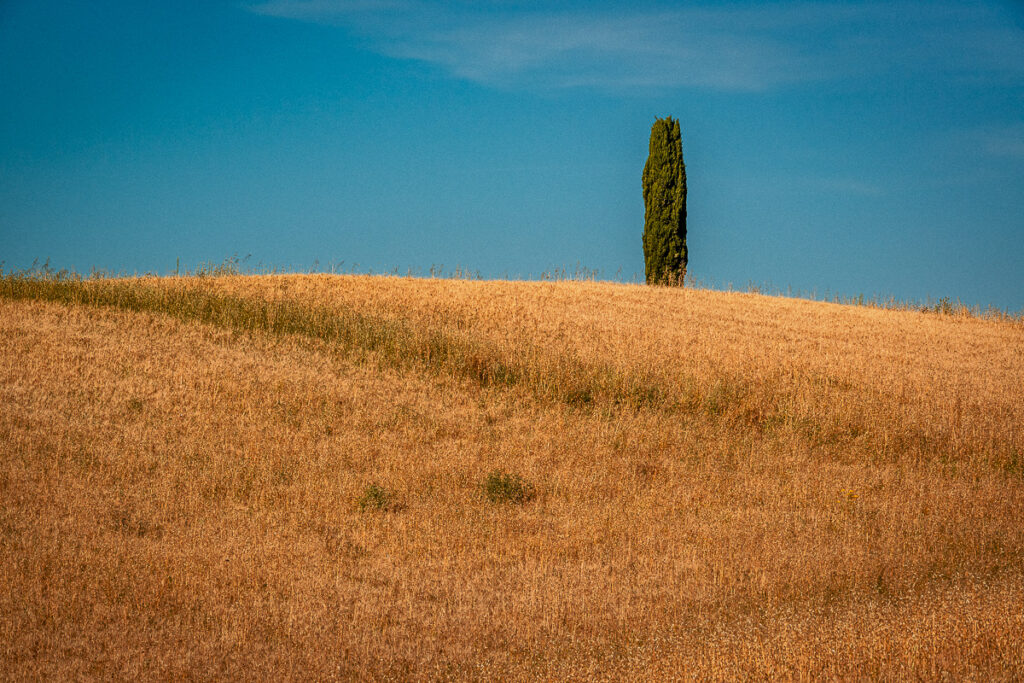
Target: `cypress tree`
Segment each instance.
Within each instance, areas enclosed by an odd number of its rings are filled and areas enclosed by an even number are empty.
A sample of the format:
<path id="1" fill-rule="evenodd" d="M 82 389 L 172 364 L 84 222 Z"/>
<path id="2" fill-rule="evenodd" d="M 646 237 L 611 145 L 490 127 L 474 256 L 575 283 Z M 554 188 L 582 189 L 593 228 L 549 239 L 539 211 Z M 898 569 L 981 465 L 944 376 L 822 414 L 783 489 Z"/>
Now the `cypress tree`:
<path id="1" fill-rule="evenodd" d="M 646 278 L 647 284 L 682 284 L 687 266 L 686 225 L 686 178 L 679 122 L 669 117 L 655 120 L 651 132 L 648 158 L 644 168 L 642 179 L 645 214 L 643 238 Z"/>

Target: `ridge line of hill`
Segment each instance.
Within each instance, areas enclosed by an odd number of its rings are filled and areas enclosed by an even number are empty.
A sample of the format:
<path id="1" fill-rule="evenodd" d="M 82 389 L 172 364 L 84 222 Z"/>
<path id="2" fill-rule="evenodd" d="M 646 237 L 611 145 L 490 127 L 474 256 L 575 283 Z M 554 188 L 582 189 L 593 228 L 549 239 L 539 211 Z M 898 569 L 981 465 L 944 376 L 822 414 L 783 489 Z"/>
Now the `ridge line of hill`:
<path id="1" fill-rule="evenodd" d="M 556 368 L 538 368 L 503 358 L 486 344 L 454 335 L 442 330 L 420 330 L 400 319 L 369 315 L 349 309 L 319 307 L 286 300 L 271 301 L 206 292 L 193 288 L 159 288 L 131 280 L 111 279 L 84 280 L 76 277 L 45 277 L 6 275 L 0 278 L 0 297 L 12 300 L 36 300 L 170 315 L 178 320 L 199 322 L 248 332 L 262 332 L 277 336 L 298 335 L 326 342 L 343 354 L 359 358 L 370 353 L 385 365 L 398 368 L 417 367 L 464 377 L 486 387 L 524 387 L 539 398 L 563 403 L 575 407 L 589 407 L 598 402 L 626 408 L 655 407 L 670 410 L 678 406 L 670 402 L 662 388 L 648 378 L 625 376 L 613 367 L 586 363 L 572 358 L 560 358 Z"/>

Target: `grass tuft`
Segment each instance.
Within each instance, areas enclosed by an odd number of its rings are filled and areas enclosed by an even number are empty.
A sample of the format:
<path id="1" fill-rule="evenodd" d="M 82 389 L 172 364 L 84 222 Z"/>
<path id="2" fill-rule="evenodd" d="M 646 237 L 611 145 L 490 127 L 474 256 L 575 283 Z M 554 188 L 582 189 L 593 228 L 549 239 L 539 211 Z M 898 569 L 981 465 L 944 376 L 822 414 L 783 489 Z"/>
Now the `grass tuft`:
<path id="1" fill-rule="evenodd" d="M 395 503 L 392 495 L 387 489 L 375 483 L 367 486 L 358 501 L 358 506 L 361 511 L 389 511 L 395 509 Z"/>
<path id="2" fill-rule="evenodd" d="M 482 485 L 483 492 L 488 501 L 492 503 L 507 503 L 521 505 L 530 501 L 535 497 L 536 493 L 534 486 L 518 474 L 508 473 L 501 470 L 494 470 L 487 477 Z"/>

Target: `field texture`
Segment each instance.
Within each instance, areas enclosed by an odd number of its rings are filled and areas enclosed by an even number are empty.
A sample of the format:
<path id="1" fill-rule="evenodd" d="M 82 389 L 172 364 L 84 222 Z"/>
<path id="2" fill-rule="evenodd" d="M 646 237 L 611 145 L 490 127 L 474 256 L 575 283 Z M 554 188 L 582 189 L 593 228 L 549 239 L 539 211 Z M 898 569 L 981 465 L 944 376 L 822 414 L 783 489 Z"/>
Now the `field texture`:
<path id="1" fill-rule="evenodd" d="M 355 276 L 288 275 L 82 281 L 0 278 L 0 673 L 6 678 L 446 679 L 901 679 L 1020 680 L 1024 672 L 1024 331 L 1020 321 L 869 308 L 731 293 L 586 282 L 491 282 Z"/>

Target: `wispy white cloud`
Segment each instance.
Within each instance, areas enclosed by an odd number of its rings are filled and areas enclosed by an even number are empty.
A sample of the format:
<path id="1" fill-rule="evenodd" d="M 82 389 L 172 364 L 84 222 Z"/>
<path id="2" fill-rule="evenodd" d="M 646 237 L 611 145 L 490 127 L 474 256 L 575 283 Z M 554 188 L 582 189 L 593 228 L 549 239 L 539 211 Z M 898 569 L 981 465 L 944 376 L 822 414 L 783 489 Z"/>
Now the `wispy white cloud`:
<path id="1" fill-rule="evenodd" d="M 269 0 L 249 6 L 252 11 L 267 15 L 343 26 L 363 38 L 370 49 L 389 56 L 434 64 L 456 77 L 501 87 L 587 87 L 620 89 L 696 87 L 735 91 L 760 91 L 803 82 L 921 70 L 967 76 L 1024 78 L 1024 33 L 993 9 L 959 5 L 826 4 L 793 2 L 618 10 L 585 7 L 558 11 L 525 8 L 499 3 L 450 3 L 433 5 L 413 0 Z"/>

